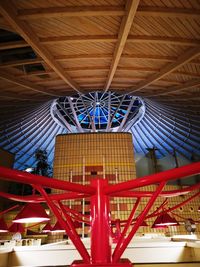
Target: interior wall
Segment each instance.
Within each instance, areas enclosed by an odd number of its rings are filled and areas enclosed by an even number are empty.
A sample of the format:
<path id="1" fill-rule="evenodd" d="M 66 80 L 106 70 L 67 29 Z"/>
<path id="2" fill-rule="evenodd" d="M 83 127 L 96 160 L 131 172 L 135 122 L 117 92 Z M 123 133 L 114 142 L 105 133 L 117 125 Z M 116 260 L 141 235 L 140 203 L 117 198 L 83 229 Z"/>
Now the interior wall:
<path id="1" fill-rule="evenodd" d="M 136 154 L 135 156 L 136 166 L 136 174 L 137 178 L 141 177 L 155 173 L 153 166 L 153 163 L 151 158 L 147 155 Z M 156 159 L 157 163 L 157 172 L 160 172 L 175 168 L 176 164 L 174 156 L 170 155 L 168 155 L 164 157 L 159 159 Z M 199 176 L 194 176 L 196 177 L 185 178 L 180 181 L 181 186 L 182 185 L 189 185 L 194 184 L 199 180 Z M 178 167 L 180 167 L 191 163 L 193 162 L 179 155 L 177 155 L 177 159 Z"/>

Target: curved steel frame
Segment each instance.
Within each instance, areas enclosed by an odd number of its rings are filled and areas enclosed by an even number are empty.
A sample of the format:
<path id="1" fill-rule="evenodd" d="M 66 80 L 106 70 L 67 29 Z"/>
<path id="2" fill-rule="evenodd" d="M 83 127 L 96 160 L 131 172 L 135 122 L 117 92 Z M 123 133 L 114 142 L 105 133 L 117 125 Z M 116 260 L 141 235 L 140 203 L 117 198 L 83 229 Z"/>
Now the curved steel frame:
<path id="1" fill-rule="evenodd" d="M 22 196 L 12 195 L 4 192 L 0 192 L 0 196 L 14 201 L 25 202 L 46 202 L 69 237 L 72 241 L 82 257 L 82 261 L 76 261 L 71 266 L 127 266 L 131 266 L 130 262 L 126 260 L 121 260 L 121 256 L 138 229 L 144 220 L 162 214 L 162 207 L 167 203 L 165 199 L 158 209 L 150 214 L 148 214 L 153 204 L 159 196 L 167 198 L 189 193 L 193 191 L 197 190 L 194 194 L 182 202 L 164 211 L 172 211 L 184 205 L 196 197 L 200 196 L 200 183 L 179 190 L 163 191 L 164 187 L 168 181 L 179 179 L 200 173 L 200 161 L 189 165 L 148 176 L 113 185 L 108 184 L 107 179 L 92 179 L 90 185 L 82 185 L 56 179 L 50 179 L 46 177 L 0 167 L 0 179 L 14 181 L 22 183 L 31 184 L 33 188 L 37 190 L 42 195 Z M 113 254 L 112 251 L 110 241 L 112 234 L 112 228 L 114 223 L 116 223 L 116 229 L 119 228 L 119 221 L 111 222 L 110 216 L 109 197 L 131 197 L 137 199 L 127 221 L 123 221 L 123 231 L 119 234 Z M 81 199 L 84 198 L 91 198 L 91 216 L 87 216 L 77 212 L 62 204 L 62 200 L 73 199 Z M 77 233 L 74 224 L 74 220 L 86 223 L 91 226 L 91 254 L 87 251 L 81 239 Z M 149 197 L 149 200 L 142 212 L 136 218 L 134 216 L 142 197 Z M 44 189 L 45 187 L 68 191 L 64 193 L 48 195 Z M 156 183 L 156 191 L 138 191 L 139 188 Z"/>

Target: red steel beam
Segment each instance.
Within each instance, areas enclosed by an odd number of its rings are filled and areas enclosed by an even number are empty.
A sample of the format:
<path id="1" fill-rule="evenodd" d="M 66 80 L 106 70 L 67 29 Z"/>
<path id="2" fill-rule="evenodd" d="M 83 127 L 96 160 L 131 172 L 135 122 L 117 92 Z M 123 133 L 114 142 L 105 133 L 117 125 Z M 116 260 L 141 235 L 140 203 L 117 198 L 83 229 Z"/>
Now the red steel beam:
<path id="1" fill-rule="evenodd" d="M 86 264 L 90 262 L 90 257 L 85 247 L 77 233 L 73 232 L 71 226 L 71 222 L 70 224 L 68 220 L 67 223 L 63 218 L 58 209 L 54 203 L 49 197 L 47 193 L 45 191 L 41 186 L 35 186 L 35 189 L 38 190 L 45 199 L 49 207 L 52 211 L 56 217 L 60 224 L 66 232 L 69 237 L 72 241 L 75 246 Z"/>
<path id="2" fill-rule="evenodd" d="M 164 210 L 164 211 L 156 213 L 157 212 L 154 212 L 146 217 L 145 219 L 148 219 L 156 216 L 160 216 L 161 214 L 170 212 L 182 206 L 183 206 L 188 203 L 195 198 L 199 196 L 200 196 L 200 192 L 197 192 L 197 193 L 187 199 L 176 205 L 170 208 Z"/>
<path id="3" fill-rule="evenodd" d="M 0 212 L 0 216 L 2 216 L 2 215 L 7 213 L 8 212 L 17 208 L 18 206 L 19 208 L 19 205 L 15 205 L 7 209 Z"/>
<path id="4" fill-rule="evenodd" d="M 141 178 L 132 180 L 130 181 L 124 182 L 117 184 L 108 186 L 108 188 L 104 190 L 106 194 L 114 196 L 114 193 L 116 193 L 124 191 L 141 187 L 158 183 L 165 181 L 166 182 L 172 180 L 178 179 L 198 174 L 200 173 L 200 162 L 196 162 L 198 163 L 193 163 L 188 165 L 173 169 L 151 175 L 146 176 Z"/>
<path id="5" fill-rule="evenodd" d="M 123 240 L 124 239 L 127 232 L 132 222 L 136 211 L 139 205 L 141 198 L 138 198 L 132 210 L 126 223 L 124 226 L 124 228 L 119 238 L 118 243 L 119 244 L 121 244 Z"/>
<path id="6" fill-rule="evenodd" d="M 45 198 L 43 196 L 33 195 L 22 196 L 8 193 L 2 192 L 0 190 L 0 197 L 7 198 L 7 199 L 19 202 L 29 202 L 38 203 L 46 202 Z M 76 199 L 88 198 L 87 194 L 78 193 L 74 192 L 68 192 L 70 193 L 52 194 L 49 196 L 51 200 L 66 200 L 71 199 L 69 200 Z"/>
<path id="7" fill-rule="evenodd" d="M 116 247 L 113 253 L 113 257 L 112 258 L 114 263 L 118 262 L 121 256 L 127 247 L 129 243 L 138 229 L 140 225 L 141 225 L 149 211 L 153 205 L 160 193 L 164 187 L 166 183 L 163 181 L 157 188 L 156 190 L 144 209 L 139 216 L 132 229 L 127 237 L 125 238 L 120 242 L 118 242 Z"/>
<path id="8" fill-rule="evenodd" d="M 100 264 L 100 266 L 107 266 L 107 263 L 111 263 L 111 246 L 110 242 L 111 234 L 111 226 L 109 204 L 109 198 L 104 192 L 104 188 L 107 187 L 108 181 L 104 179 L 95 179 L 90 182 L 97 188 L 97 193 L 91 197 L 91 264 Z"/>
<path id="9" fill-rule="evenodd" d="M 190 186 L 187 187 L 182 189 L 177 190 L 172 190 L 164 191 L 160 193 L 160 197 L 174 197 L 179 196 L 185 194 L 187 194 L 195 190 L 196 190 L 200 189 L 200 183 L 197 183 L 197 184 Z M 155 191 L 124 191 L 122 192 L 111 194 L 111 196 L 120 197 L 129 197 L 127 198 L 134 197 L 151 197 L 154 192 Z"/>
<path id="10" fill-rule="evenodd" d="M 40 185 L 44 187 L 52 188 L 57 189 L 83 193 L 88 194 L 90 195 L 95 193 L 95 188 L 94 188 L 90 186 L 86 186 L 69 182 L 67 181 L 62 181 L 54 178 L 50 178 L 38 175 L 34 175 L 26 172 L 10 169 L 0 166 L 0 173 L 1 179 L 5 180 L 9 180 L 23 183 L 27 184 Z"/>

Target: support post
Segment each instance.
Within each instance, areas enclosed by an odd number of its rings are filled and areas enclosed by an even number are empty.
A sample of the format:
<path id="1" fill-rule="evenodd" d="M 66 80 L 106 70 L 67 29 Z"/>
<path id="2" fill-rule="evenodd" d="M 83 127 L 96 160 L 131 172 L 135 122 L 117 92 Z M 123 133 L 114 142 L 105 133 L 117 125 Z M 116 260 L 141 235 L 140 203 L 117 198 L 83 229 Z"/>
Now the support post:
<path id="1" fill-rule="evenodd" d="M 91 181 L 92 186 L 96 187 L 96 194 L 91 197 L 91 253 L 91 260 L 92 264 L 106 264 L 111 263 L 111 246 L 110 242 L 111 238 L 110 219 L 109 201 L 109 197 L 104 194 L 104 187 L 108 185 L 108 181 L 103 179 L 96 179 Z"/>

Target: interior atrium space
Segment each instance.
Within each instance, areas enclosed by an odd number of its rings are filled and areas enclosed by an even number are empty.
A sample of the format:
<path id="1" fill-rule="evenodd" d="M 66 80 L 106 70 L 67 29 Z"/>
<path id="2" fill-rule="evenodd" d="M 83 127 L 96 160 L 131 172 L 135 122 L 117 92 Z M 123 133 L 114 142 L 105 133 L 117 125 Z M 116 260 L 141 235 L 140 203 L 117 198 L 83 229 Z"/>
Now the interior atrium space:
<path id="1" fill-rule="evenodd" d="M 198 267 L 200 263 L 200 0 L 43 0 L 0 0 L 0 267 L 34 266 L 111 267 L 154 267 L 158 265 L 162 267 Z"/>

